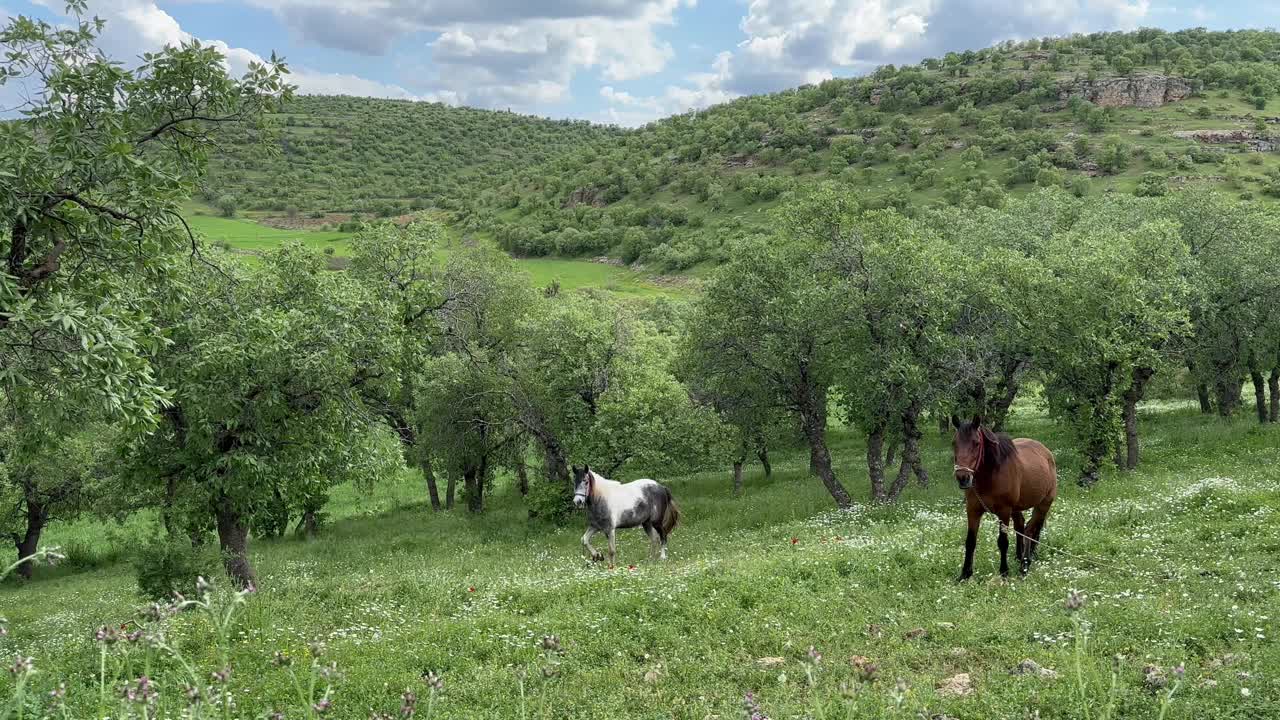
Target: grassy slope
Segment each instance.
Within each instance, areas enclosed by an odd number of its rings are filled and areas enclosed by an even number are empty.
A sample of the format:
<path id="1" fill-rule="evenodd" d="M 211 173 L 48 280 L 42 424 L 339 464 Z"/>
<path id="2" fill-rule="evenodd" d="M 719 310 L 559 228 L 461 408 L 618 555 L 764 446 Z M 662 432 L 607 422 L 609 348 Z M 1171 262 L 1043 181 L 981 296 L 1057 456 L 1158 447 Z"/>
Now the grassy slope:
<path id="1" fill-rule="evenodd" d="M 360 497 L 350 488 L 340 489 L 331 508 L 337 520 L 318 542 L 257 542 L 253 549 L 265 589 L 252 601 L 236 635 L 235 685 L 245 708 L 288 698 L 284 676 L 267 665 L 273 650 L 302 653 L 308 640 L 323 638 L 345 674 L 331 717 L 356 718 L 396 706 L 398 693 L 427 669 L 442 670 L 448 686 L 436 716 L 459 718 L 522 717 L 516 668 L 529 668 L 525 709 L 532 717 L 649 718 L 738 717 L 744 691 L 755 691 L 771 717 L 917 717 L 917 710 L 963 718 L 1081 718 L 1086 702 L 1097 717 L 1115 653 L 1123 656 L 1118 665 L 1118 718 L 1156 718 L 1158 699 L 1143 684 L 1142 666 L 1187 664 L 1187 678 L 1167 718 L 1274 717 L 1280 710 L 1276 556 L 1280 548 L 1280 436 L 1242 421 L 1231 424 L 1199 416 L 1186 405 L 1145 410 L 1145 464 L 1133 477 L 1114 477 L 1090 492 L 1067 483 L 1047 527 L 1041 563 L 1026 580 L 1004 583 L 995 577 L 995 525 L 983 526 L 975 582 L 956 586 L 963 522 L 946 444 L 931 432 L 926 460 L 936 482 L 927 490 L 912 488 L 901 506 L 835 513 L 798 452 L 779 457 L 772 480 L 749 474 L 745 499 L 729 498 L 727 473 L 669 479 L 685 513 L 667 565 L 647 561 L 639 534 L 622 533 L 619 569 L 590 566 L 578 556 L 579 525 L 549 532 L 525 521 L 518 497 L 501 488 L 486 517 L 429 513 L 410 474 Z M 127 566 L 54 570 L 28 587 L 0 587 L 12 634 L 2 648 L 36 655 L 43 684 L 65 677 L 82 697 L 96 660 L 88 628 L 125 619 L 138 601 Z M 1083 668 L 1092 686 L 1083 702 L 1075 689 L 1071 619 L 1061 607 L 1069 587 L 1088 592 L 1089 646 Z M 1057 427 L 1026 409 L 1015 416 L 1014 431 L 1046 439 L 1070 477 L 1076 462 Z M 848 433 L 836 431 L 836 469 L 863 494 L 862 447 Z M 543 678 L 537 638 L 554 632 L 565 646 L 559 676 Z M 53 531 L 52 542 L 93 542 L 99 552 L 111 552 L 101 527 L 85 524 Z M 208 652 L 206 627 L 181 623 L 172 633 L 192 653 Z M 977 692 L 967 697 L 944 697 L 934 688 L 960 671 L 969 673 Z M 1010 676 L 1007 671 L 1026 657 L 1062 674 L 1057 680 Z M 880 665 L 881 680 L 861 687 L 848 659 L 864 655 Z M 814 644 L 824 655 L 811 688 L 805 674 L 804 650 Z M 115 532 L 114 548 L 124 551 L 141 528 L 136 524 Z M 892 711 L 895 678 L 909 686 L 900 712 Z"/>
<path id="2" fill-rule="evenodd" d="M 334 248 L 334 256 L 341 257 L 350 256 L 353 233 L 317 230 L 286 230 L 260 224 L 249 219 L 215 217 L 208 214 L 208 208 L 193 207 L 188 210 L 187 218 L 191 228 L 213 242 L 225 242 L 233 249 L 247 253 L 259 253 L 289 242 L 300 242 L 314 249 Z M 679 288 L 655 285 L 647 275 L 626 268 L 580 260 L 545 258 L 517 259 L 517 264 L 537 287 L 545 287 L 557 281 L 564 291 L 587 287 L 602 288 L 623 294 L 644 295 L 679 292 Z"/>

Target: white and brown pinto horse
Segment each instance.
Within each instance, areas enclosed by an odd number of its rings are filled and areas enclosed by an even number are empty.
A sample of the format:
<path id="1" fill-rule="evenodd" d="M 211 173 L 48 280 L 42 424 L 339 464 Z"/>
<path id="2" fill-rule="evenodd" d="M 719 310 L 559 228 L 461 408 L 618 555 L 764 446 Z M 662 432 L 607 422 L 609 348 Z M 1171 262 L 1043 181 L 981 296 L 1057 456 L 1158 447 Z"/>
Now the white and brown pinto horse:
<path id="1" fill-rule="evenodd" d="M 586 553 L 594 562 L 602 559 L 601 554 L 590 545 L 594 533 L 605 533 L 608 538 L 608 557 L 610 566 L 614 564 L 616 555 L 616 530 L 637 527 L 643 528 L 650 539 L 650 556 L 657 547 L 659 556 L 666 560 L 668 536 L 678 523 L 680 512 L 668 488 L 650 479 L 643 479 L 622 483 L 607 479 L 594 472 L 587 465 L 580 468 L 573 466 L 575 492 L 573 500 L 576 507 L 586 509 L 588 524 L 582 542 Z"/>

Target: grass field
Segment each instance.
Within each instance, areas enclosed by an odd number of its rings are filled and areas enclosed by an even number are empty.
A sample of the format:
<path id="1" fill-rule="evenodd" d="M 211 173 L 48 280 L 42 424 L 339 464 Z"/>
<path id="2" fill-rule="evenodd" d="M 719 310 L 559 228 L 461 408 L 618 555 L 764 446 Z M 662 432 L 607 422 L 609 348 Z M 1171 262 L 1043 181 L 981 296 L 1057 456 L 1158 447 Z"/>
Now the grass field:
<path id="1" fill-rule="evenodd" d="M 350 256 L 353 234 L 333 231 L 287 230 L 266 226 L 248 219 L 216 217 L 203 212 L 188 212 L 187 219 L 192 229 L 212 242 L 225 242 L 231 248 L 251 256 L 289 242 L 300 242 L 309 247 L 322 251 L 328 246 L 334 249 L 333 255 L 340 258 Z M 669 294 L 683 292 L 680 285 L 660 285 L 644 273 L 613 265 L 573 259 L 529 258 L 516 260 L 517 265 L 530 276 L 531 281 L 538 287 L 545 287 L 557 281 L 564 291 L 587 287 L 603 288 L 614 292 L 633 295 Z"/>
<path id="2" fill-rule="evenodd" d="M 931 431 L 926 459 L 934 484 L 908 490 L 901 505 L 836 512 L 799 452 L 779 453 L 773 478 L 749 473 L 745 498 L 730 498 L 728 471 L 667 479 L 685 514 L 667 563 L 648 561 L 638 532 L 621 532 L 618 568 L 588 564 L 579 553 L 580 524 L 557 529 L 527 522 L 519 496 L 501 479 L 490 512 L 475 519 L 460 511 L 432 515 L 416 477 L 407 474 L 364 495 L 340 487 L 329 509 L 334 519 L 318 541 L 255 542 L 253 551 L 263 587 L 250 597 L 230 636 L 231 686 L 243 717 L 257 717 L 294 696 L 287 674 L 269 663 L 277 650 L 305 660 L 309 641 L 322 640 L 343 674 L 326 717 L 368 718 L 371 711 L 396 712 L 404 687 L 428 696 L 420 676 L 430 669 L 444 678 L 434 718 L 747 718 L 742 699 L 750 691 L 768 718 L 1272 718 L 1280 714 L 1280 517 L 1280 433 L 1200 416 L 1185 404 L 1150 405 L 1144 409 L 1145 457 L 1141 470 L 1084 491 L 1070 482 L 1079 463 L 1064 435 L 1035 408 L 1022 408 L 1012 421 L 1015 434 L 1040 437 L 1058 454 L 1065 486 L 1045 531 L 1041 561 L 1026 579 L 1003 581 L 996 574 L 995 523 L 984 523 L 974 581 L 956 585 L 964 524 L 947 442 Z M 73 548 L 71 565 L 42 572 L 32 584 L 0 586 L 0 605 L 11 630 L 0 651 L 35 656 L 40 692 L 66 681 L 72 710 L 93 706 L 99 658 L 91 628 L 126 621 L 140 603 L 129 566 L 116 561 L 145 538 L 147 520 L 120 527 L 88 523 L 58 527 L 48 540 Z M 171 620 L 169 640 L 206 667 L 219 666 L 204 615 Z M 849 432 L 835 431 L 836 466 L 847 486 L 867 496 L 862 446 Z M 171 666 L 157 661 L 147 669 L 162 689 L 154 717 L 182 706 Z M 1072 589 L 1088 594 L 1084 609 L 1072 616 L 1062 601 Z M 1026 658 L 1057 675 L 1009 674 Z M 545 635 L 558 635 L 560 653 L 540 649 Z M 7 697 L 10 676 L 0 673 L 0 697 Z"/>

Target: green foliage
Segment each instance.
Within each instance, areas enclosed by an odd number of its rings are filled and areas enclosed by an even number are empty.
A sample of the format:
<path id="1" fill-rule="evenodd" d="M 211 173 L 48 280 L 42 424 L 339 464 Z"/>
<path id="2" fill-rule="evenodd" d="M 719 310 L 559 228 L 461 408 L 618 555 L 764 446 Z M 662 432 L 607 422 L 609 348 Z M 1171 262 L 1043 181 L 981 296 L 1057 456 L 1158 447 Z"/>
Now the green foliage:
<path id="1" fill-rule="evenodd" d="M 1152 172 L 1146 172 L 1142 176 L 1137 186 L 1134 191 L 1135 195 L 1141 197 L 1160 197 L 1168 194 L 1169 190 L 1168 179 L 1163 174 Z"/>
<path id="2" fill-rule="evenodd" d="M 0 177 L 0 251 L 8 260 L 8 271 L 0 277 L 0 387 L 44 395 L 38 406 L 45 416 L 99 411 L 141 428 L 151 427 L 168 391 L 157 380 L 147 358 L 163 346 L 145 290 L 178 264 L 177 253 L 193 250 L 178 213 L 207 166 L 209 150 L 235 128 L 255 127 L 265 110 L 291 95 L 282 62 L 254 63 L 239 81 L 227 75 L 219 49 L 193 41 L 145 55 L 129 66 L 114 63 L 95 48 L 102 24 L 77 17 L 67 28 L 19 16 L 7 18 L 0 30 L 0 44 L 7 50 L 0 62 L 0 83 L 19 78 L 31 92 L 22 94 L 21 119 L 0 123 L 0 155 L 5 161 Z"/>
<path id="3" fill-rule="evenodd" d="M 1130 161 L 1131 149 L 1129 145 L 1119 138 L 1113 136 L 1107 138 L 1098 154 L 1097 161 L 1099 168 L 1109 174 L 1115 174 L 1121 172 L 1127 168 Z"/>
<path id="4" fill-rule="evenodd" d="M 209 547 L 195 547 L 187 537 L 158 535 L 139 545 L 132 560 L 139 593 L 148 601 L 171 601 L 177 592 L 186 597 L 198 597 L 197 578 L 210 577 L 217 560 Z"/>

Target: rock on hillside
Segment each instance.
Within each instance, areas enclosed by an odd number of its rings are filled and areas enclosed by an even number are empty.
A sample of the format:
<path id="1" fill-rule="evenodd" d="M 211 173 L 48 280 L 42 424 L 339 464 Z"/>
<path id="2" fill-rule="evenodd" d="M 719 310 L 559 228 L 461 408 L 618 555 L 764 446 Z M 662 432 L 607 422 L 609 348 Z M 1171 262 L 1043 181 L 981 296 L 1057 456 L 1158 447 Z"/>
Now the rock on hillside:
<path id="1" fill-rule="evenodd" d="M 1192 93 L 1191 85 L 1183 78 L 1152 74 L 1130 77 L 1109 78 L 1092 81 L 1085 80 L 1063 84 L 1059 90 L 1059 99 L 1065 101 L 1072 97 L 1081 97 L 1101 107 L 1157 107 L 1184 99 Z"/>
<path id="2" fill-rule="evenodd" d="M 1177 131 L 1172 133 L 1174 137 L 1185 139 L 1192 139 L 1203 144 L 1241 144 L 1256 152 L 1269 152 L 1276 149 L 1277 143 L 1270 138 L 1247 130 L 1239 129 L 1232 130 L 1211 130 Z"/>

